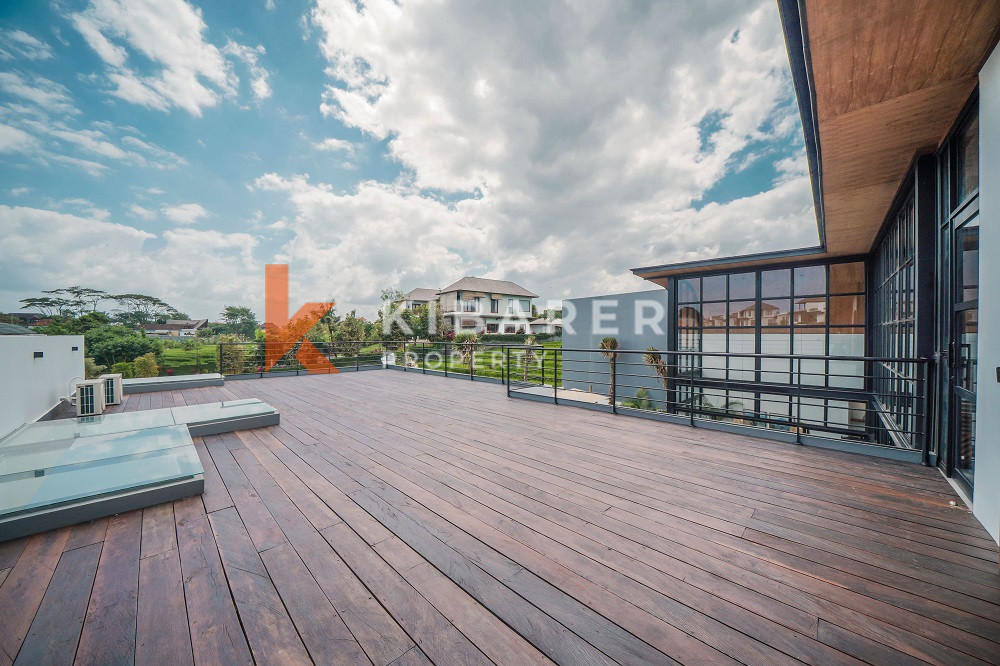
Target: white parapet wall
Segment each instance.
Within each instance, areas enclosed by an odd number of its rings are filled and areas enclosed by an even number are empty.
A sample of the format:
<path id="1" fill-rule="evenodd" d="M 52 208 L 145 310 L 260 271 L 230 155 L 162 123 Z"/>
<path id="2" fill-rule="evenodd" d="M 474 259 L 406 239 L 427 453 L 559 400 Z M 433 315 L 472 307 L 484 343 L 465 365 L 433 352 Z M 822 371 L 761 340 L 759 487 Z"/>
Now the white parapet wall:
<path id="1" fill-rule="evenodd" d="M 1000 249 L 1000 47 L 993 52 L 980 74 L 980 145 L 979 158 L 980 208 L 979 313 L 975 488 L 973 500 L 975 514 L 995 539 L 1000 543 L 1000 408 L 1000 326 L 1000 262 L 996 261 L 996 251 Z"/>
<path id="2" fill-rule="evenodd" d="M 0 418 L 0 438 L 26 423 L 32 422 L 45 415 L 64 398 L 72 395 L 74 383 L 84 378 L 84 336 L 0 335 Z"/>

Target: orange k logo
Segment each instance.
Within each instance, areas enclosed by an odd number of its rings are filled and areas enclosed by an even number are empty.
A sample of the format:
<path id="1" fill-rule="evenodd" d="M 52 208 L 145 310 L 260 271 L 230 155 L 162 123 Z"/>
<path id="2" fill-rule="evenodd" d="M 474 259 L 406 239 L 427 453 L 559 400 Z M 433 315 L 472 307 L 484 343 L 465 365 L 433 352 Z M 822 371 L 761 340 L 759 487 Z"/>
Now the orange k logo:
<path id="1" fill-rule="evenodd" d="M 304 304 L 289 320 L 289 266 L 285 264 L 267 264 L 265 268 L 265 371 L 270 370 L 296 343 L 302 343 L 295 357 L 310 373 L 338 373 L 337 368 L 309 341 L 302 338 L 321 318 L 335 306 L 334 302 L 311 302 Z"/>

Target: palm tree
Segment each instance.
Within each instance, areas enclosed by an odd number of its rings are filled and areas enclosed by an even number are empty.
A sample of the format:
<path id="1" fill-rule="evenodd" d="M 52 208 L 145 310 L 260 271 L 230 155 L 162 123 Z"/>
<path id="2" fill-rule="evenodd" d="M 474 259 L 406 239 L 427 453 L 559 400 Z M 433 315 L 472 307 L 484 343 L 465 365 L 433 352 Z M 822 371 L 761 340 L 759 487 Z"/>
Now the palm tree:
<path id="1" fill-rule="evenodd" d="M 651 346 L 647 348 L 643 358 L 645 363 L 652 366 L 662 382 L 665 390 L 669 389 L 668 388 L 669 371 L 667 363 L 663 359 L 661 353 L 655 347 Z"/>
<path id="2" fill-rule="evenodd" d="M 616 338 L 608 336 L 602 339 L 600 344 L 601 354 L 609 360 L 610 377 L 609 378 L 609 404 L 614 406 L 615 388 L 615 371 L 617 355 L 616 350 L 619 350 L 619 344 Z"/>

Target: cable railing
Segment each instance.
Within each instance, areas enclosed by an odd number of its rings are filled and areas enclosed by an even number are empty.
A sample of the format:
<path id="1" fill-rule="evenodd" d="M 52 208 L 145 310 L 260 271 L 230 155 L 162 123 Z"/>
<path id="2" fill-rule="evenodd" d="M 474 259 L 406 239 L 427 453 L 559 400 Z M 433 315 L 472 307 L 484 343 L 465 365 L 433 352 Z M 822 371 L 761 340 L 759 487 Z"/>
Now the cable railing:
<path id="1" fill-rule="evenodd" d="M 563 348 L 543 350 L 542 359 L 528 358 L 526 375 L 509 371 L 508 395 L 595 406 L 612 412 L 639 415 L 660 415 L 690 421 L 707 420 L 786 433 L 799 441 L 806 436 L 918 450 L 927 461 L 929 441 L 928 362 L 924 359 L 891 359 L 896 375 L 888 382 L 881 370 L 890 359 L 867 357 L 684 351 L 577 349 Z M 508 347 L 507 354 L 524 354 L 516 347 Z M 523 359 L 511 357 L 509 365 L 517 366 Z"/>
<path id="2" fill-rule="evenodd" d="M 689 422 L 716 422 L 783 433 L 797 441 L 815 437 L 920 451 L 925 463 L 929 458 L 929 365 L 927 359 L 891 359 L 872 357 L 777 354 L 701 351 L 611 350 L 481 342 L 337 341 L 311 343 L 338 372 L 381 368 L 506 384 L 508 396 L 588 406 L 617 413 Z M 218 345 L 218 367 L 225 376 L 260 377 L 309 372 L 297 359 L 302 342 L 292 346 L 278 361 L 268 366 L 265 343 L 223 343 Z M 891 377 L 884 369 L 891 365 Z"/>

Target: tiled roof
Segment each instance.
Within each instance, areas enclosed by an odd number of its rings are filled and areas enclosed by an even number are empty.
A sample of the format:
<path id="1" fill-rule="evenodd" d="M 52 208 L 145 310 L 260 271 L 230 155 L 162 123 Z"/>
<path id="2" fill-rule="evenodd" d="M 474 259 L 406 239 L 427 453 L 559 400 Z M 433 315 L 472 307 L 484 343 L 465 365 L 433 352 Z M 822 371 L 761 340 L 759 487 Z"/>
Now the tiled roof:
<path id="1" fill-rule="evenodd" d="M 438 291 L 434 289 L 422 288 L 414 288 L 403 296 L 403 300 L 416 301 L 432 301 L 436 299 Z"/>
<path id="2" fill-rule="evenodd" d="M 469 291 L 500 294 L 533 298 L 537 298 L 538 296 L 513 282 L 504 280 L 497 280 L 466 276 L 438 292 L 443 293 L 458 291 Z"/>

